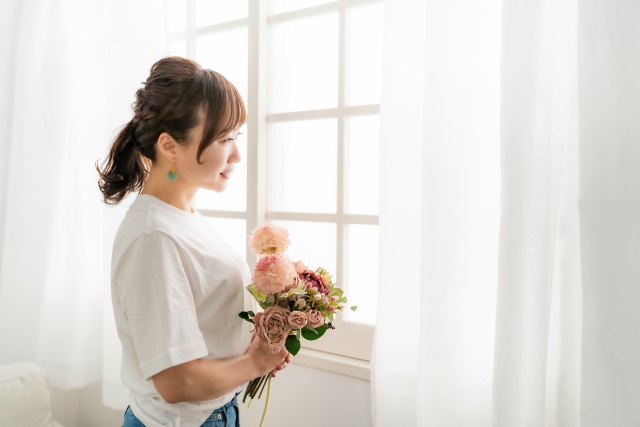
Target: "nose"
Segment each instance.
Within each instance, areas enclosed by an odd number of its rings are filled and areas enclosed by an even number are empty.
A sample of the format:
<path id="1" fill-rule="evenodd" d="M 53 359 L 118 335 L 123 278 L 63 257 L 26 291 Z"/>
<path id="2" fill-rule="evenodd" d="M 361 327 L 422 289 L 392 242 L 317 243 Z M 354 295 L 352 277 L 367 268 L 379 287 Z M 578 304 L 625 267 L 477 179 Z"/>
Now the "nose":
<path id="1" fill-rule="evenodd" d="M 237 144 L 233 144 L 234 149 L 229 157 L 229 163 L 237 163 L 241 161 L 242 157 L 238 148 Z"/>

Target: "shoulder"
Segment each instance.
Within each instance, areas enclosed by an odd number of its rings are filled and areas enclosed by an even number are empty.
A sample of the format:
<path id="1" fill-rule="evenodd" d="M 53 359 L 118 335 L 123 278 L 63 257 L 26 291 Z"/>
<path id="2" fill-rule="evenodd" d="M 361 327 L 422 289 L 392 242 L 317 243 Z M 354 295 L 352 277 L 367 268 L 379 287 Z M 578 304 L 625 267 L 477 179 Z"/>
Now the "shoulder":
<path id="1" fill-rule="evenodd" d="M 113 245 L 112 258 L 112 274 L 116 271 L 124 258 L 128 258 L 140 252 L 149 253 L 177 252 L 180 248 L 180 224 L 169 220 L 154 210 L 152 205 L 140 203 L 132 205 L 126 214 L 116 233 Z"/>

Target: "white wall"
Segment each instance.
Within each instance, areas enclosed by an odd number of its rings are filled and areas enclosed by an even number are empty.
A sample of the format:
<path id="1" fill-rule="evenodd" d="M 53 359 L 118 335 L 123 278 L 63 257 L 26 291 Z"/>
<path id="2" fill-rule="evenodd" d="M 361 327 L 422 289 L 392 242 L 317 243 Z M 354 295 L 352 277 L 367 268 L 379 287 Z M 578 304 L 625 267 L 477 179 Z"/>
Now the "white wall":
<path id="1" fill-rule="evenodd" d="M 264 427 L 317 427 L 330 425 L 334 427 L 363 427 L 372 426 L 370 385 L 369 381 L 362 380 L 291 363 L 272 380 L 270 403 L 265 420 Z M 118 427 L 122 426 L 125 407 L 118 411 L 103 406 L 101 394 L 102 387 L 98 382 L 80 390 L 67 391 L 51 388 L 54 419 L 68 427 Z M 243 427 L 258 427 L 265 402 L 265 393 L 260 400 L 254 400 L 249 409 L 240 401 L 240 420 Z"/>

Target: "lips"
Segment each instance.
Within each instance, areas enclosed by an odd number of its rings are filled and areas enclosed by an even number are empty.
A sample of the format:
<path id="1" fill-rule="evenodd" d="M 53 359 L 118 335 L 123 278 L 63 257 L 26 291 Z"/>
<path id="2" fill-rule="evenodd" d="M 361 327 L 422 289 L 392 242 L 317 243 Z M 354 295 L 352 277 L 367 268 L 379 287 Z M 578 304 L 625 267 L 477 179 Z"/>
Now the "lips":
<path id="1" fill-rule="evenodd" d="M 226 178 L 230 178 L 230 172 L 226 173 L 221 173 L 222 176 Z"/>

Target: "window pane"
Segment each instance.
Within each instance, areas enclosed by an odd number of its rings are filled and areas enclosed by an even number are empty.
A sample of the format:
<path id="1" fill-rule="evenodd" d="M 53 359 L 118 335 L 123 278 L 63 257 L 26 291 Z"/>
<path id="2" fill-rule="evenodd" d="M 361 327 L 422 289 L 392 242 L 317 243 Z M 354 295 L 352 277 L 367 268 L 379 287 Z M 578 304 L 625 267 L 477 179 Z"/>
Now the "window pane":
<path id="1" fill-rule="evenodd" d="M 180 41 L 175 41 L 171 43 L 170 48 L 170 54 L 174 56 L 186 57 L 186 44 L 185 40 L 178 40 Z"/>
<path id="2" fill-rule="evenodd" d="M 214 191 L 202 188 L 198 190 L 194 198 L 194 206 L 198 209 L 229 210 L 232 211 L 246 211 L 247 177 L 247 169 L 246 165 L 247 151 L 246 137 L 247 133 L 247 126 L 243 125 L 240 130 L 241 135 L 238 136 L 237 144 L 241 155 L 241 161 L 235 164 L 235 170 L 231 175 L 226 188 L 221 194 Z"/>
<path id="3" fill-rule="evenodd" d="M 371 225 L 352 224 L 347 226 L 346 239 L 347 244 L 345 261 L 346 269 L 344 290 L 348 300 L 344 314 L 344 320 L 357 323 L 375 324 L 378 281 L 378 225 Z M 357 305 L 358 309 L 354 312 L 348 309 L 352 305 Z"/>
<path id="4" fill-rule="evenodd" d="M 247 0 L 195 0 L 196 27 L 201 27 L 229 21 L 248 17 L 248 4 Z"/>
<path id="5" fill-rule="evenodd" d="M 328 3 L 335 1 L 336 0 L 269 0 L 269 14 L 275 14 L 282 13 L 294 10 L 297 10 L 321 4 Z"/>
<path id="6" fill-rule="evenodd" d="M 246 258 L 248 235 L 246 231 L 246 221 L 242 219 L 235 219 L 212 217 L 206 217 L 206 219 L 212 226 L 215 230 L 227 243 L 241 254 L 243 258 Z"/>
<path id="7" fill-rule="evenodd" d="M 174 33 L 178 32 L 185 31 L 186 27 L 186 0 L 168 0 L 167 4 L 167 8 L 169 23 L 170 32 Z"/>
<path id="8" fill-rule="evenodd" d="M 328 13 L 321 15 L 274 24 L 271 29 L 270 46 L 270 61 L 269 109 L 271 113 L 328 108 L 337 107 L 338 57 L 338 13 Z"/>
<path id="9" fill-rule="evenodd" d="M 346 105 L 363 105 L 380 103 L 381 70 L 382 58 L 383 3 L 374 4 L 347 9 L 347 29 L 346 60 L 347 64 L 346 73 Z"/>
<path id="10" fill-rule="evenodd" d="M 211 69 L 221 74 L 229 80 L 239 91 L 247 106 L 248 68 L 248 48 L 247 27 L 217 32 L 203 36 L 197 37 L 195 49 L 195 59 L 202 67 Z"/>
<path id="11" fill-rule="evenodd" d="M 316 120 L 272 123 L 269 141 L 269 209 L 277 211 L 329 213 L 336 213 L 337 153 L 337 119 Z"/>
<path id="12" fill-rule="evenodd" d="M 285 227 L 289 230 L 289 236 L 291 241 L 291 245 L 287 252 L 292 261 L 302 260 L 310 269 L 315 270 L 320 266 L 328 270 L 335 280 L 336 268 L 336 223 L 323 223 L 296 221 L 271 221 L 275 224 Z"/>
<path id="13" fill-rule="evenodd" d="M 345 119 L 346 129 L 346 154 L 345 158 L 346 172 L 346 212 L 356 214 L 378 215 L 379 191 L 379 115 L 371 116 L 356 116 Z"/>

